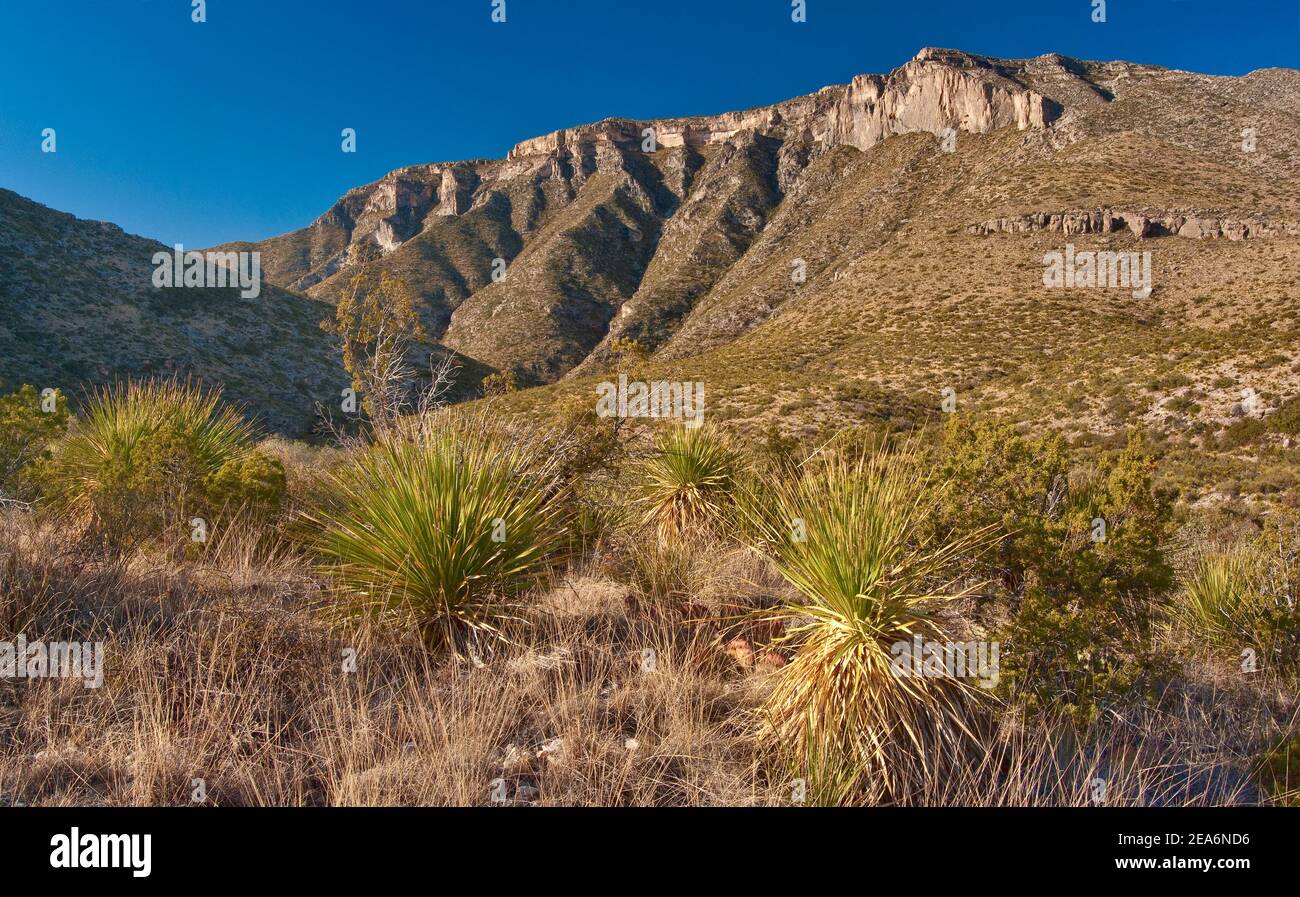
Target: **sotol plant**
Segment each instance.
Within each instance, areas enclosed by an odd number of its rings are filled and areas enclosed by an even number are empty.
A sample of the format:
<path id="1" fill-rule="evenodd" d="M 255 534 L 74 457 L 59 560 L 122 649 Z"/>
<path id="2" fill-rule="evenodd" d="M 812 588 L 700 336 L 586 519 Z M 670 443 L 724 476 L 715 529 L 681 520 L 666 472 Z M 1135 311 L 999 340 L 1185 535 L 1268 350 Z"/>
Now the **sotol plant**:
<path id="1" fill-rule="evenodd" d="M 209 517 L 255 504 L 262 511 L 274 511 L 284 490 L 284 472 L 278 461 L 255 450 L 252 428 L 236 410 L 222 403 L 220 389 L 208 391 L 195 384 L 169 380 L 135 382 L 104 389 L 91 396 L 84 411 L 55 450 L 48 480 L 54 506 L 78 519 L 98 526 L 110 538 L 130 541 L 158 536 L 168 524 L 187 521 L 192 514 Z"/>
<path id="2" fill-rule="evenodd" d="M 645 510 L 644 522 L 656 529 L 662 543 L 672 543 L 692 535 L 702 534 L 717 526 L 731 509 L 740 468 L 737 453 L 720 432 L 708 425 L 695 428 L 679 426 L 662 435 L 657 442 L 656 451 L 643 465 L 641 501 Z"/>
<path id="3" fill-rule="evenodd" d="M 1176 606 L 1176 615 L 1188 633 L 1205 643 L 1217 647 L 1237 647 L 1250 638 L 1254 614 L 1254 598 L 1257 561 L 1245 548 L 1221 552 L 1206 551 L 1195 559 L 1187 577 L 1182 599 Z"/>
<path id="4" fill-rule="evenodd" d="M 506 444 L 480 429 L 448 426 L 407 428 L 383 437 L 334 478 L 335 506 L 308 517 L 345 612 L 418 627 L 427 643 L 460 650 L 470 637 L 499 636 L 517 595 L 538 581 L 562 544 L 564 518 L 553 463 L 532 457 L 526 447 Z"/>
<path id="5" fill-rule="evenodd" d="M 911 448 L 892 456 L 882 451 L 855 457 L 823 456 L 807 464 L 800 480 L 780 480 L 747 492 L 742 505 L 749 526 L 799 598 L 769 613 L 787 628 L 781 641 L 797 648 L 791 663 L 780 669 L 766 706 L 772 732 L 812 779 L 815 800 L 832 803 L 846 801 L 864 776 L 884 784 L 887 792 L 903 795 L 912 777 L 967 747 L 974 733 L 966 718 L 976 687 L 959 679 L 899 677 L 891 669 L 891 646 L 914 638 L 946 640 L 937 612 L 943 605 L 968 595 L 972 587 L 959 581 L 960 558 L 980 546 L 985 531 L 940 545 L 925 540 L 925 480 Z"/>

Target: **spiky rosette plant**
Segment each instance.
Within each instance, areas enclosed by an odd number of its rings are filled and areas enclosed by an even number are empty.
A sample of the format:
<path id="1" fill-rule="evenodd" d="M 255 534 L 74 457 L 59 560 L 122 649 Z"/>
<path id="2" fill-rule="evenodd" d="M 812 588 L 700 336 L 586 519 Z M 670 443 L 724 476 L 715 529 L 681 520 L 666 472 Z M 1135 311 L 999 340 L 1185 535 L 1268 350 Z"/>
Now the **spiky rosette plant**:
<path id="1" fill-rule="evenodd" d="M 94 523 L 115 540 L 154 537 L 174 517 L 181 519 L 192 513 L 212 513 L 216 485 L 241 472 L 246 462 L 255 457 L 253 428 L 236 409 L 222 402 L 221 390 L 173 380 L 138 381 L 104 388 L 90 395 L 86 407 L 55 451 L 49 482 L 55 506 L 78 520 Z"/>
<path id="2" fill-rule="evenodd" d="M 499 637 L 521 593 L 538 582 L 563 544 L 564 513 L 557 497 L 557 472 L 550 460 L 533 457 L 524 446 L 508 444 L 479 429 L 448 426 L 398 428 L 358 455 L 354 463 L 333 477 L 334 502 L 307 518 L 326 571 L 333 580 L 341 612 L 419 627 L 427 643 L 459 651 L 472 639 Z"/>
<path id="3" fill-rule="evenodd" d="M 924 538 L 926 479 L 911 448 L 891 455 L 883 451 L 858 456 L 822 455 L 805 465 L 802 477 L 756 485 L 741 502 L 746 523 L 799 598 L 762 614 L 785 629 L 778 642 L 794 649 L 792 661 L 778 670 L 766 706 L 769 731 L 810 777 L 815 799 L 829 803 L 845 802 L 865 776 L 884 784 L 886 792 L 901 796 L 914 777 L 972 747 L 974 733 L 968 714 L 979 688 L 964 679 L 898 676 L 891 667 L 894 645 L 917 637 L 943 641 L 946 636 L 937 611 L 971 593 L 975 586 L 962 580 L 962 561 L 988 541 L 987 532 L 938 545 Z"/>
<path id="4" fill-rule="evenodd" d="M 1203 550 L 1193 559 L 1181 600 L 1175 604 L 1175 617 L 1187 633 L 1209 646 L 1223 648 L 1252 642 L 1261 613 L 1260 586 L 1260 559 L 1247 545 L 1222 551 Z"/>
<path id="5" fill-rule="evenodd" d="M 703 535 L 715 530 L 731 511 L 740 473 L 739 455 L 726 438 L 715 427 L 705 425 L 693 428 L 679 425 L 659 436 L 653 455 L 642 464 L 642 481 L 640 501 L 644 509 L 643 522 L 655 529 L 661 542 L 671 544 L 691 536 Z"/>

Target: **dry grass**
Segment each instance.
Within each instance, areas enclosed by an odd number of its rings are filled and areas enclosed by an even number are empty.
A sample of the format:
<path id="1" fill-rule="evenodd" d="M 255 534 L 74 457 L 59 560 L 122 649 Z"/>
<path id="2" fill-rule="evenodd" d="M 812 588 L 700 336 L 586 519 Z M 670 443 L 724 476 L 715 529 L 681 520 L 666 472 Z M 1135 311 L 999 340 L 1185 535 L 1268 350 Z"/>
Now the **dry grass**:
<path id="1" fill-rule="evenodd" d="M 417 636 L 373 628 L 327 630 L 312 609 L 323 589 L 303 562 L 246 533 L 215 542 L 202 560 L 178 564 L 155 552 L 114 559 L 91 553 L 55 525 L 37 525 L 27 514 L 0 517 L 0 635 L 105 641 L 108 667 L 102 689 L 87 689 L 76 679 L 4 681 L 0 693 L 0 802 L 34 805 L 177 805 L 191 803 L 195 779 L 203 778 L 207 803 L 226 805 L 779 805 L 793 802 L 792 776 L 758 745 L 759 708 L 771 682 L 767 667 L 736 662 L 736 635 L 761 645 L 763 637 L 729 618 L 728 607 L 762 601 L 780 581 L 750 554 L 718 554 L 705 580 L 692 580 L 712 607 L 658 609 L 608 577 L 606 559 L 588 559 L 534 600 L 511 645 L 478 661 L 444 660 L 421 649 Z M 1228 670 L 1183 686 L 1158 707 L 1123 712 L 1083 735 L 1008 712 L 988 739 L 986 756 L 954 775 L 918 780 L 906 802 L 982 805 L 1090 803 L 1098 778 L 1106 780 L 1106 803 L 1250 803 L 1263 799 L 1250 781 L 1251 757 L 1295 727 L 1295 680 L 1233 677 Z M 356 651 L 356 672 L 343 671 L 347 649 Z M 883 800 L 867 788 L 862 802 Z"/>

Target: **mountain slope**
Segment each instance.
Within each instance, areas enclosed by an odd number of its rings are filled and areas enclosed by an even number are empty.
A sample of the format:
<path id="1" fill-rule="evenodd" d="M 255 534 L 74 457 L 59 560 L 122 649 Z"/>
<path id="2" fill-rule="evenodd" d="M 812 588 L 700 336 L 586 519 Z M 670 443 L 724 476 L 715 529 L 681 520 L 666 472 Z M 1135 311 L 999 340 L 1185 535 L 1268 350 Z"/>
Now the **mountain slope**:
<path id="1" fill-rule="evenodd" d="M 308 228 L 270 240 L 222 248 L 261 249 L 272 282 L 330 300 L 357 274 L 371 279 L 384 269 L 406 278 L 422 301 L 422 312 L 433 338 L 496 369 L 514 369 L 525 382 L 550 382 L 581 366 L 598 366 L 609 338 L 624 335 L 658 346 L 748 249 L 807 165 L 836 146 L 872 147 L 894 133 L 952 128 L 978 133 L 1002 127 L 1043 127 L 1059 113 L 1060 104 L 1040 93 L 1025 64 L 993 61 L 954 51 L 926 50 L 890 76 L 867 76 L 774 106 L 714 116 L 640 122 L 614 119 L 548 134 L 516 145 L 505 160 L 412 166 L 351 191 Z M 491 278 L 497 258 L 511 271 L 500 283 Z"/>
<path id="2" fill-rule="evenodd" d="M 610 339 L 631 337 L 650 350 L 656 377 L 708 380 L 709 412 L 743 425 L 805 429 L 881 415 L 931 413 L 943 388 L 956 390 L 962 408 L 986 407 L 1038 425 L 1102 434 L 1140 422 L 1202 438 L 1229 423 L 1243 388 L 1257 391 L 1266 411 L 1296 393 L 1300 262 L 1300 72 L 1265 69 L 1240 78 L 1213 77 L 1124 62 L 1084 62 L 1052 54 L 1028 60 L 994 60 L 953 50 L 927 49 L 890 75 L 866 75 L 781 104 L 714 116 L 646 121 L 611 119 L 523 141 L 502 160 L 414 165 L 350 191 L 308 228 L 269 240 L 225 247 L 261 251 L 268 279 L 302 298 L 272 290 L 275 320 L 250 320 L 228 309 L 220 326 L 300 343 L 285 364 L 316 366 L 321 379 L 335 378 L 314 324 L 352 279 L 394 274 L 411 285 L 432 339 L 462 356 L 466 390 L 491 370 L 513 370 L 524 384 L 556 384 L 512 399 L 525 406 L 561 390 L 584 390 L 607 368 Z M 1137 302 L 1130 291 L 1044 288 L 1043 257 L 1070 244 L 1085 249 L 1151 253 L 1155 290 Z M 182 365 L 233 377 L 234 391 L 275 406 L 280 421 L 304 393 L 266 352 L 251 364 L 202 356 Z M 186 330 L 176 308 L 149 308 L 137 328 L 162 327 L 156 354 L 142 349 L 124 359 L 123 369 L 158 369 Z M 8 377 L 49 364 L 35 355 L 79 357 L 68 344 L 9 361 Z M 114 279 L 112 241 L 90 252 L 108 283 Z M 70 311 L 49 325 L 66 335 L 77 331 Z M 62 256 L 53 233 L 45 242 L 54 267 Z M 282 383 L 276 395 L 258 395 L 261 382 Z"/>
<path id="3" fill-rule="evenodd" d="M 153 288 L 153 253 L 169 249 L 153 241 L 133 236 L 108 223 L 82 220 L 47 208 L 8 191 L 0 190 L 0 383 L 6 391 L 24 383 L 61 389 L 75 399 L 86 386 L 142 376 L 192 376 L 213 385 L 224 385 L 226 394 L 268 429 L 298 435 L 311 429 L 317 401 L 331 406 L 348 382 L 337 348 L 317 324 L 331 312 L 331 307 L 264 284 L 259 297 L 245 300 L 235 288 Z"/>
<path id="4" fill-rule="evenodd" d="M 1216 210 L 1211 214 L 1300 218 L 1295 208 L 1296 73 L 1272 69 L 1241 78 L 1216 78 L 1121 62 L 1083 62 L 1053 54 L 1029 60 L 996 60 L 952 50 L 927 49 L 888 76 L 867 75 L 778 105 L 716 116 L 648 121 L 611 119 L 522 142 L 503 160 L 411 166 L 351 192 L 308 228 L 261 244 L 272 280 L 328 301 L 357 274 L 373 279 L 383 269 L 405 278 L 417 292 L 432 337 L 490 369 L 514 370 L 524 383 L 544 383 L 600 371 L 608 362 L 607 346 L 614 337 L 633 338 L 666 361 L 722 348 L 760 325 L 797 297 L 804 300 L 845 279 L 849 264 L 901 240 L 934 239 L 922 222 L 962 228 L 993 218 L 1141 202 L 1152 210 Z M 941 135 L 956 131 L 955 153 L 943 153 L 937 140 L 901 139 L 910 134 Z M 1260 135 L 1255 153 L 1234 152 L 1248 126 Z M 966 153 L 975 136 L 1013 134 L 1000 142 L 973 141 L 996 152 Z M 508 266 L 499 283 L 492 278 L 493 264 Z M 794 267 L 807 271 L 806 283 L 793 283 Z M 926 180 L 940 170 L 945 190 Z"/>

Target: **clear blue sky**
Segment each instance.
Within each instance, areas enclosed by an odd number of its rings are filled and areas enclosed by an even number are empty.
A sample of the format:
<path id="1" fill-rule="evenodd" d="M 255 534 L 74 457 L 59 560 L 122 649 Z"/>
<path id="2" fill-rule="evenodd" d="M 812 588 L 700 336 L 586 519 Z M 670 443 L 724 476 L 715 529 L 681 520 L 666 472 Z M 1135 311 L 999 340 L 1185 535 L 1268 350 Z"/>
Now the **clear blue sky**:
<path id="1" fill-rule="evenodd" d="M 507 0 L 507 23 L 491 22 L 492 0 L 208 0 L 206 24 L 191 23 L 191 0 L 0 0 L 0 185 L 56 208 L 121 224 L 127 231 L 197 247 L 235 239 L 261 239 L 308 224 L 346 190 L 408 163 L 502 156 L 516 141 L 556 129 L 612 116 L 644 118 L 716 112 L 775 102 L 868 72 L 887 72 L 926 46 L 956 47 L 988 55 L 1024 58 L 1052 51 L 1090 59 L 1126 59 L 1214 74 L 1239 74 L 1268 66 L 1300 67 L 1300 0 L 1109 0 L 1105 25 L 1091 22 L 1091 0 L 904 0 L 807 0 L 808 23 L 792 24 L 789 0 Z M 41 130 L 57 129 L 58 154 L 40 153 Z M 344 126 L 358 130 L 358 153 L 339 151 Z"/>

